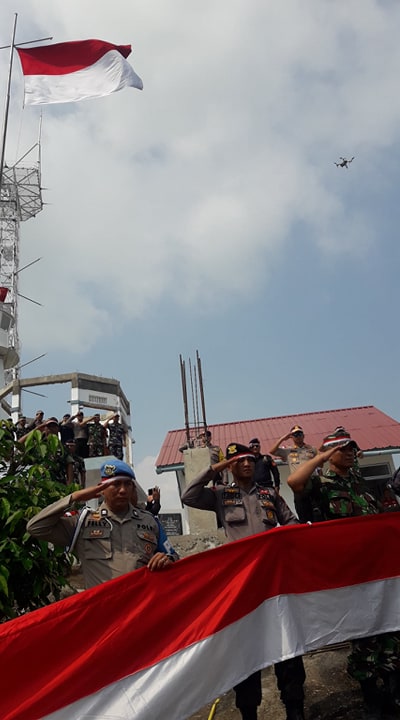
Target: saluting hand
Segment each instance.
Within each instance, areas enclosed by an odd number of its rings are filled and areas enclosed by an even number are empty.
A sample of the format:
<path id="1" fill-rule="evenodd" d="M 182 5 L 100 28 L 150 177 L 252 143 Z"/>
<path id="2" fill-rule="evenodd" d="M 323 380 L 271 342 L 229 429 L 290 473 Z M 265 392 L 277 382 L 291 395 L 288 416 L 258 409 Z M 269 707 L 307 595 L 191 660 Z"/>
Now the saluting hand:
<path id="1" fill-rule="evenodd" d="M 85 502 L 91 499 L 96 498 L 100 496 L 104 489 L 104 484 L 102 483 L 97 484 L 99 485 L 91 486 L 73 492 L 71 496 L 72 502 Z"/>
<path id="2" fill-rule="evenodd" d="M 329 459 L 335 451 L 347 444 L 348 443 L 344 442 L 342 443 L 329 448 L 328 450 L 321 452 L 318 453 L 316 457 L 320 460 L 321 465 L 328 461 Z"/>

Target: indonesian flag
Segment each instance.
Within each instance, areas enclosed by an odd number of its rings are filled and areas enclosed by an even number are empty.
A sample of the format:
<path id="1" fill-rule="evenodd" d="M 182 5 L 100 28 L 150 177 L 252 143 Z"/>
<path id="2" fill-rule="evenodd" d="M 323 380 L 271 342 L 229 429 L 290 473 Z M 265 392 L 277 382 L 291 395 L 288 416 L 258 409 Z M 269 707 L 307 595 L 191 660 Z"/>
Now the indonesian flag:
<path id="1" fill-rule="evenodd" d="M 131 45 L 117 45 L 99 40 L 83 40 L 24 49 L 16 48 L 20 59 L 25 81 L 24 104 L 44 104 L 70 102 L 89 98 L 105 96 L 129 86 L 143 90 L 143 82 L 126 60 L 131 52 Z"/>
<path id="2" fill-rule="evenodd" d="M 1 720 L 133 720 L 160 718 L 183 720 L 256 670 L 285 659 L 341 641 L 400 629 L 400 512 L 308 525 L 286 526 L 183 559 L 165 570 L 151 573 L 146 567 L 0 626 L 0 644 L 2 655 L 0 714 Z"/>

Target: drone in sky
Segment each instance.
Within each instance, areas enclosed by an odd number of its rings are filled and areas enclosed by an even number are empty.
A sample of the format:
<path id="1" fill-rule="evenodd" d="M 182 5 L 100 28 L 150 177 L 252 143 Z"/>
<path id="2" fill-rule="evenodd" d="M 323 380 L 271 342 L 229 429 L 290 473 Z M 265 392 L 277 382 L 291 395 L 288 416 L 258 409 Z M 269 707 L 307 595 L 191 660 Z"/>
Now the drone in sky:
<path id="1" fill-rule="evenodd" d="M 340 157 L 340 162 L 338 163 L 335 162 L 336 167 L 340 167 L 348 169 L 348 165 L 354 160 L 354 155 L 351 159 L 347 159 L 342 157 Z"/>

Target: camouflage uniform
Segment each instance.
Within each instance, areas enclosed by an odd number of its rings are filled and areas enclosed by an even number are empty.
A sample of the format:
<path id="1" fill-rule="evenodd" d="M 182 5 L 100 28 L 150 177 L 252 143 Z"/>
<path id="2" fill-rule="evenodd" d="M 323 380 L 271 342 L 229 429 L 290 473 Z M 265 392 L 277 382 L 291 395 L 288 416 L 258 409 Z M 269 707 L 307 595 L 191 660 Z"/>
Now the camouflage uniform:
<path id="1" fill-rule="evenodd" d="M 89 457 L 103 456 L 106 442 L 106 431 L 104 427 L 101 423 L 88 423 L 88 435 Z"/>
<path id="2" fill-rule="evenodd" d="M 114 455 L 117 459 L 123 460 L 123 447 L 125 435 L 126 434 L 123 425 L 114 421 L 113 423 L 108 426 L 109 434 L 109 447 L 110 453 Z"/>
<path id="3" fill-rule="evenodd" d="M 347 477 L 340 476 L 331 470 L 326 470 L 322 476 L 313 478 L 311 493 L 314 520 L 328 520 L 393 511 L 398 511 L 400 507 L 393 492 L 387 485 L 379 499 L 355 468 L 349 470 Z M 348 673 L 362 684 L 369 681 L 375 681 L 380 678 L 385 682 L 390 673 L 400 671 L 400 633 L 396 632 L 367 637 L 352 641 L 352 652 L 348 659 Z"/>
<path id="4" fill-rule="evenodd" d="M 59 446 L 51 458 L 53 466 L 51 473 L 53 480 L 63 484 L 67 486 L 67 465 L 73 463 L 73 457 L 67 453 L 63 446 Z"/>
<path id="5" fill-rule="evenodd" d="M 74 482 L 78 484 L 83 488 L 82 477 L 86 471 L 84 459 L 76 454 L 72 454 L 73 464 L 73 474 Z"/>

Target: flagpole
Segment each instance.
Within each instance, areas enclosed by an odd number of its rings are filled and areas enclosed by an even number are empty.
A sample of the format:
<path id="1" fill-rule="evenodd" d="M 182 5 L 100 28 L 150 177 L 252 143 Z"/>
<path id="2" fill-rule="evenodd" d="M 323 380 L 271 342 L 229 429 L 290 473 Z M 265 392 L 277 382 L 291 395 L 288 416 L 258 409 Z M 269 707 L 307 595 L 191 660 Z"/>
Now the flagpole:
<path id="1" fill-rule="evenodd" d="M 27 45 L 38 42 L 42 42 L 48 40 L 52 40 L 53 36 L 43 38 L 39 38 L 35 40 L 22 42 L 20 43 L 14 43 L 14 47 L 21 47 L 25 45 Z M 8 45 L 4 45 L 6 46 L 0 46 L 0 50 L 7 49 L 12 46 Z"/>
<path id="2" fill-rule="evenodd" d="M 9 73 L 8 76 L 7 88 L 5 104 L 1 146 L 0 169 L 0 194 L 3 181 L 3 176 L 5 152 L 7 130 L 10 98 L 11 78 L 12 72 L 13 54 L 16 31 L 18 13 L 15 13 L 13 30 L 10 51 Z"/>

